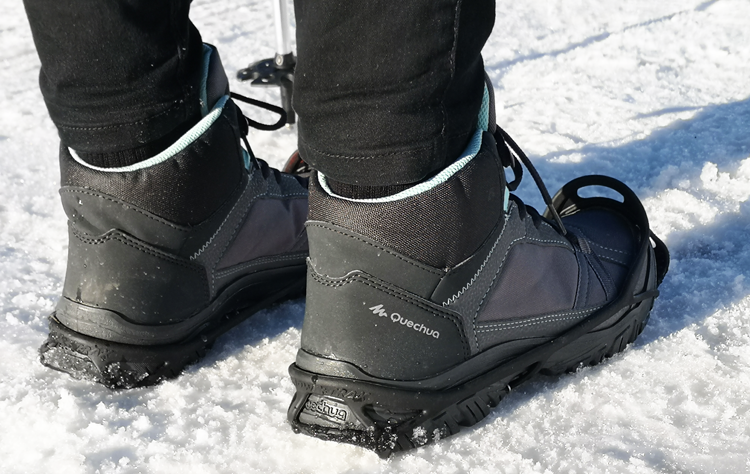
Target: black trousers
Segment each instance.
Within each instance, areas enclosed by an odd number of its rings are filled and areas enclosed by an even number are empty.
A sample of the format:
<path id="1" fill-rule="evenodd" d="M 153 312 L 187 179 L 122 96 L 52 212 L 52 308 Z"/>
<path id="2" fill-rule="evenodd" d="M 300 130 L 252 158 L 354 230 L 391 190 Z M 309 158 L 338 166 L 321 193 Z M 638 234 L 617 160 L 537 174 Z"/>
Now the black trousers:
<path id="1" fill-rule="evenodd" d="M 349 184 L 379 186 L 414 183 L 450 164 L 463 150 L 475 126 L 484 81 L 481 50 L 494 24 L 495 0 L 295 0 L 298 45 L 293 104 L 299 117 L 299 147 L 303 158 L 332 179 Z M 58 129 L 62 143 L 82 153 L 109 153 L 138 148 L 174 135 L 201 118 L 198 99 L 202 62 L 201 36 L 189 20 L 189 0 L 23 0 L 41 61 L 40 86 L 51 117 Z"/>

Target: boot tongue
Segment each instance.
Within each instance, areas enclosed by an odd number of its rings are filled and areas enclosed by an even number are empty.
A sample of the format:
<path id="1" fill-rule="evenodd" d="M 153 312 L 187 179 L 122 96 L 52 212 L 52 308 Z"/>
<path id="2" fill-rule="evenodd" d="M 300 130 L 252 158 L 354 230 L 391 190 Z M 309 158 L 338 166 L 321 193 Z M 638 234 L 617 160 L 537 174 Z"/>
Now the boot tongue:
<path id="1" fill-rule="evenodd" d="M 218 51 L 212 45 L 204 44 L 204 57 L 203 74 L 201 82 L 200 98 L 201 102 L 201 111 L 203 118 L 207 115 L 219 99 L 229 94 L 229 84 Z"/>

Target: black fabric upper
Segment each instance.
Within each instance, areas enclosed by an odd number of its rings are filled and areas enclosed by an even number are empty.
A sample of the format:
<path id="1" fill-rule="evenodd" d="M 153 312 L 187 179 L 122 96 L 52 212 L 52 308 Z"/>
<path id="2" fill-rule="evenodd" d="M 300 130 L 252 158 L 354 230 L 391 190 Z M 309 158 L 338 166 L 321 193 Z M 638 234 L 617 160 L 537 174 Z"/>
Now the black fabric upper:
<path id="1" fill-rule="evenodd" d="M 311 179 L 309 219 L 337 224 L 380 242 L 401 253 L 436 268 L 448 268 L 456 265 L 474 253 L 503 216 L 504 184 L 502 170 L 496 153 L 491 150 L 496 146 L 493 137 L 485 132 L 482 148 L 476 158 L 469 162 L 461 172 L 456 174 L 445 183 L 416 196 L 391 202 L 376 203 L 354 202 L 330 196 L 321 189 L 316 175 Z"/>
<path id="2" fill-rule="evenodd" d="M 166 161 L 143 170 L 116 173 L 99 171 L 81 165 L 73 160 L 66 146 L 61 145 L 60 155 L 61 185 L 65 187 L 77 187 L 93 189 L 130 203 L 156 215 L 180 225 L 194 225 L 203 221 L 225 202 L 240 183 L 244 165 L 241 157 L 235 107 L 230 101 L 224 109 L 216 124 L 184 150 Z"/>

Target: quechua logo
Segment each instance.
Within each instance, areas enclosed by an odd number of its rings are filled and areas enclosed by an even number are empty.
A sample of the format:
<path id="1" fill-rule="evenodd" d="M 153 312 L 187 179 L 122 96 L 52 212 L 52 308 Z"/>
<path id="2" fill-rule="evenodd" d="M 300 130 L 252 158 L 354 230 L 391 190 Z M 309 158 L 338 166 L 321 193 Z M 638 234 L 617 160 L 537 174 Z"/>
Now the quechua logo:
<path id="1" fill-rule="evenodd" d="M 369 308 L 372 312 L 374 314 L 382 318 L 387 318 L 392 322 L 406 327 L 407 328 L 412 329 L 418 332 L 434 338 L 438 340 L 440 335 L 439 331 L 431 329 L 425 325 L 420 323 L 416 323 L 409 319 L 402 316 L 398 313 L 389 313 L 384 309 L 384 305 L 380 304 Z"/>

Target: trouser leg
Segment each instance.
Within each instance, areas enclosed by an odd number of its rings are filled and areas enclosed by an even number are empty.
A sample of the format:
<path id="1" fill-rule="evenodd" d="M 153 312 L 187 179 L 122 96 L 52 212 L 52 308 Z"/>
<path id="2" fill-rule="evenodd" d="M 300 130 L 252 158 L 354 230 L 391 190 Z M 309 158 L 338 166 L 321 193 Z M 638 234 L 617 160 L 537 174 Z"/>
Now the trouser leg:
<path id="1" fill-rule="evenodd" d="M 332 180 L 355 185 L 382 186 L 414 183 L 445 167 L 458 157 L 473 133 L 482 98 L 484 75 L 481 50 L 493 27 L 495 10 L 494 0 L 383 0 L 360 2 L 333 0 L 296 0 L 295 5 L 297 24 L 298 61 L 295 77 L 294 105 L 299 117 L 299 147 L 304 159 Z"/>
<path id="2" fill-rule="evenodd" d="M 114 154 L 143 147 L 183 131 L 185 124 L 197 121 L 201 117 L 198 98 L 202 63 L 202 47 L 200 35 L 188 19 L 189 1 L 170 1 L 24 0 L 33 36 L 41 61 L 40 86 L 51 117 L 58 129 L 62 142 L 83 154 Z"/>

